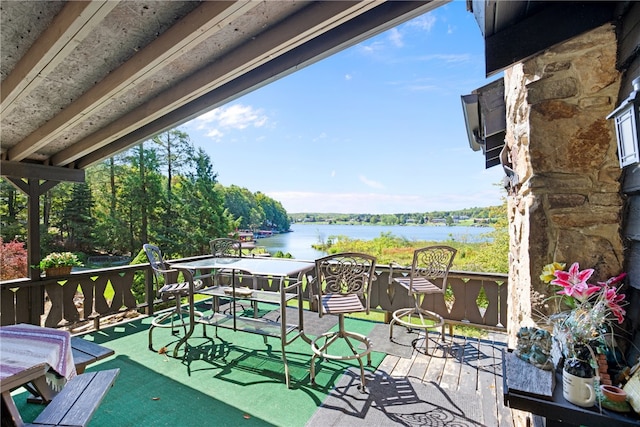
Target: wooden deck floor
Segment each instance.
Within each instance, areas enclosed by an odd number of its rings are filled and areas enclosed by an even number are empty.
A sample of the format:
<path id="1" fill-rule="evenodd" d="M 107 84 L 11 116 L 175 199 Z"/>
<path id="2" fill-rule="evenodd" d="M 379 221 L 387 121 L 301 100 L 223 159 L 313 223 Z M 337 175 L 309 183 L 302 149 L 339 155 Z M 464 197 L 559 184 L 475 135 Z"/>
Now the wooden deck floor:
<path id="1" fill-rule="evenodd" d="M 470 425 L 514 427 L 512 411 L 503 405 L 502 360 L 502 350 L 506 348 L 506 335 L 494 332 L 490 332 L 488 337 L 481 339 L 447 335 L 444 342 L 439 340 L 440 334 L 430 332 L 429 355 L 424 353 L 424 339 L 417 342 L 411 358 L 404 358 L 391 355 L 387 355 L 378 369 L 393 378 L 403 378 L 415 382 L 435 385 L 444 393 L 454 406 L 465 412 Z"/>

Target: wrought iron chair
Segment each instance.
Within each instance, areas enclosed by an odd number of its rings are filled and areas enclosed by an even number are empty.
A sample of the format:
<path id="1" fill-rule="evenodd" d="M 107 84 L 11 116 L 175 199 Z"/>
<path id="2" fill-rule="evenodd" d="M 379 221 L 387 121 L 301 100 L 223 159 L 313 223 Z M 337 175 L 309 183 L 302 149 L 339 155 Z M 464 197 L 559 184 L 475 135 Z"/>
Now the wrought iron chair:
<path id="1" fill-rule="evenodd" d="M 210 249 L 213 257 L 242 257 L 242 243 L 240 240 L 232 238 L 218 238 L 210 240 Z M 213 272 L 213 282 L 214 286 L 219 286 L 230 283 L 228 282 L 233 279 L 233 274 L 223 269 Z M 219 311 L 219 299 L 214 296 L 212 302 L 214 311 Z M 254 312 L 257 311 L 257 302 L 253 304 Z M 238 303 L 237 303 L 243 311 L 245 307 Z M 226 312 L 230 310 L 230 308 L 223 310 Z M 257 286 L 254 282 L 254 288 Z"/>
<path id="2" fill-rule="evenodd" d="M 144 244 L 143 248 L 154 273 L 154 279 L 156 286 L 158 296 L 164 300 L 175 300 L 175 306 L 172 310 L 162 314 L 153 319 L 149 332 L 149 349 L 153 351 L 152 338 L 153 331 L 156 327 L 165 328 L 171 328 L 173 335 L 178 333 L 175 327 L 175 322 L 179 320 L 186 335 L 187 331 L 187 322 L 185 322 L 185 316 L 189 316 L 190 322 L 195 316 L 202 317 L 202 313 L 195 311 L 192 315 L 188 309 L 182 307 L 181 299 L 202 288 L 203 284 L 201 280 L 197 280 L 193 281 L 193 289 L 190 290 L 191 282 L 189 281 L 178 282 L 178 270 L 172 269 L 164 260 L 160 249 L 156 246 L 149 244 Z"/>
<path id="3" fill-rule="evenodd" d="M 441 245 L 436 245 L 414 250 L 410 274 L 393 277 L 393 266 L 391 266 L 389 280 L 389 284 L 397 283 L 408 291 L 409 296 L 414 298 L 414 307 L 398 309 L 392 313 L 392 319 L 389 326 L 389 338 L 393 338 L 393 326 L 397 323 L 410 329 L 421 328 L 425 330 L 425 351 L 428 352 L 428 328 L 442 327 L 442 336 L 444 340 L 444 320 L 438 313 L 424 309 L 422 306 L 425 296 L 431 294 L 444 294 L 447 286 L 447 277 L 457 251 L 452 247 Z"/>
<path id="4" fill-rule="evenodd" d="M 215 257 L 242 257 L 242 241 L 231 238 L 217 238 L 210 240 L 210 246 L 211 254 Z"/>
<path id="5" fill-rule="evenodd" d="M 371 365 L 371 356 L 372 344 L 368 337 L 361 334 L 345 330 L 344 321 L 345 314 L 360 312 L 369 313 L 371 284 L 375 277 L 376 258 L 367 254 L 355 253 L 341 253 L 320 258 L 315 261 L 316 275 L 311 284 L 312 300 L 312 307 L 317 307 L 320 317 L 331 314 L 338 316 L 339 330 L 327 332 L 312 340 L 311 347 L 314 354 L 311 359 L 310 377 L 311 383 L 315 384 L 315 359 L 319 356 L 326 359 L 337 360 L 348 360 L 357 359 L 360 365 L 361 379 L 360 391 L 364 393 L 365 385 L 365 374 L 362 359 L 367 356 L 367 365 Z M 339 339 L 344 340 L 351 350 L 351 354 L 333 354 L 329 352 L 329 347 Z M 351 341 L 356 340 L 358 345 L 364 342 L 365 350 L 359 349 Z"/>

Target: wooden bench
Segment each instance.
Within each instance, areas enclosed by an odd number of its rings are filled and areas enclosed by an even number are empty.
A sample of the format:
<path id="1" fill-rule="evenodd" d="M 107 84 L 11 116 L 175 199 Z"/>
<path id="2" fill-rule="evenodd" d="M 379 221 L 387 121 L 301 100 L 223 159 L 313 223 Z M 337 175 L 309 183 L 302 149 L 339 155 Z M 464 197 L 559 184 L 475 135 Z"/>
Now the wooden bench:
<path id="1" fill-rule="evenodd" d="M 114 382 L 119 373 L 120 369 L 113 369 L 86 373 L 78 375 L 68 382 L 59 394 L 58 393 L 32 424 L 26 424 L 30 426 L 86 426 L 90 420 Z"/>
<path id="2" fill-rule="evenodd" d="M 82 374 L 88 365 L 115 354 L 113 350 L 90 341 L 85 340 L 80 337 L 71 337 L 71 344 L 74 361 L 77 373 Z"/>

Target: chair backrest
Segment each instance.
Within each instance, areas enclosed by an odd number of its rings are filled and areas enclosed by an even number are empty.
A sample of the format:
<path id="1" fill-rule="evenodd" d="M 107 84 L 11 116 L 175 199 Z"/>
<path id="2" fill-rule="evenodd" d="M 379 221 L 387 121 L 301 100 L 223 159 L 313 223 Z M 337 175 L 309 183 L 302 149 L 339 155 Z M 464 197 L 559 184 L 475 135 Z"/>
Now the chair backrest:
<path id="1" fill-rule="evenodd" d="M 171 279 L 168 275 L 169 272 L 173 271 L 165 262 L 163 258 L 162 254 L 160 250 L 157 246 L 150 244 L 144 244 L 143 249 L 148 259 L 154 273 L 155 278 L 158 285 L 164 283 L 171 283 Z"/>
<path id="2" fill-rule="evenodd" d="M 435 245 L 414 250 L 413 260 L 410 275 L 412 287 L 413 281 L 417 279 L 426 279 L 430 281 L 435 285 L 441 288 L 442 293 L 446 289 L 447 277 L 457 251 L 455 248 L 443 245 Z M 440 285 L 433 280 L 442 279 Z"/>
<path id="3" fill-rule="evenodd" d="M 217 257 L 242 257 L 242 250 L 241 241 L 236 239 L 228 238 L 218 238 L 210 240 L 210 247 L 212 256 Z"/>
<path id="4" fill-rule="evenodd" d="M 356 294 L 362 298 L 366 298 L 367 308 L 369 305 L 369 296 L 372 282 L 375 278 L 375 273 L 376 257 L 367 254 L 357 253 L 340 253 L 319 258 L 315 261 L 316 273 L 316 284 L 319 295 L 336 294 L 346 295 L 349 294 Z"/>

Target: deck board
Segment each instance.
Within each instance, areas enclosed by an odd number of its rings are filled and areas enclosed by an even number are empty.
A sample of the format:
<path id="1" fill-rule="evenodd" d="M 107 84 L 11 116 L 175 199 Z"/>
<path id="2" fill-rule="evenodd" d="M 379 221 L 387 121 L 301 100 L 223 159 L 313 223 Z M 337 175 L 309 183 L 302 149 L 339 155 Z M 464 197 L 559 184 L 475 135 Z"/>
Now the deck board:
<path id="1" fill-rule="evenodd" d="M 494 350 L 493 343 L 480 340 L 477 343 L 479 352 L 479 356 L 477 365 L 478 373 L 478 384 L 479 396 L 483 410 L 483 415 L 486 425 L 499 426 L 498 415 L 498 405 L 503 397 L 497 394 L 496 387 L 496 377 L 492 365 L 494 363 Z"/>
<path id="2" fill-rule="evenodd" d="M 506 336 L 492 331 L 481 339 L 447 335 L 444 342 L 440 340 L 439 334 L 430 332 L 429 353 L 425 355 L 424 338 L 418 339 L 411 358 L 402 358 L 391 355 L 387 355 L 377 370 L 385 372 L 393 378 L 406 378 L 415 382 L 437 384 L 462 411 L 474 411 L 483 421 L 483 425 L 488 426 L 513 427 L 513 416 L 511 410 L 503 405 L 502 378 L 502 349 L 505 348 Z"/>

